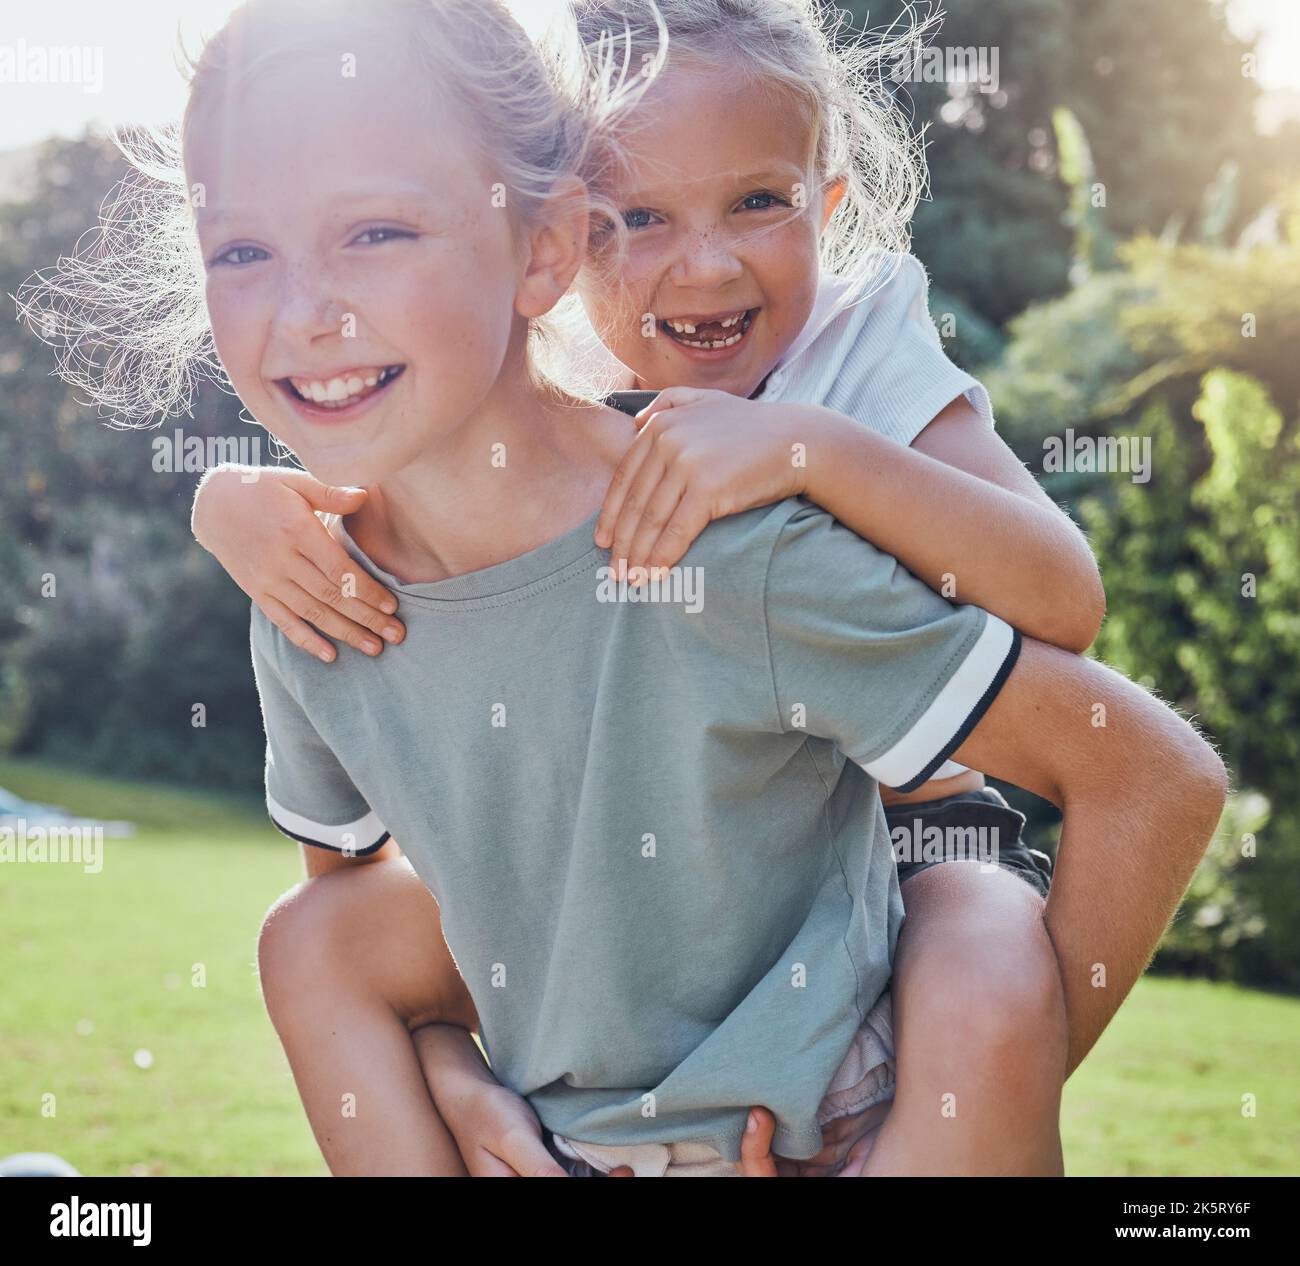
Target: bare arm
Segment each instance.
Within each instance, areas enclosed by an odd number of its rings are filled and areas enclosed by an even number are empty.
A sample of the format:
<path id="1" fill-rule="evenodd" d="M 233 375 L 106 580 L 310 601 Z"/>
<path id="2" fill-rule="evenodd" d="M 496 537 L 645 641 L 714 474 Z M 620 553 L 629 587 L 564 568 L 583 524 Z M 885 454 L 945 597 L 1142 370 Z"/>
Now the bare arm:
<path id="1" fill-rule="evenodd" d="M 1061 969 L 1070 1029 L 1067 1076 L 1080 1064 L 1148 964 L 1218 824 L 1227 792 L 1228 776 L 1218 756 L 1186 722 L 1144 690 L 1102 665 L 1026 638 L 1018 661 L 995 701 L 953 758 L 1041 795 L 1063 809 L 1064 823 L 1045 918 Z"/>
<path id="2" fill-rule="evenodd" d="M 956 601 L 982 606 L 1034 638 L 1079 653 L 1093 643 L 1104 615 L 1105 598 L 1096 562 L 1082 533 L 1048 496 L 1000 438 L 988 428 L 963 396 L 943 409 L 908 449 L 847 418 L 822 408 L 809 420 L 819 433 L 810 444 L 804 494 L 864 538 L 895 557 L 932 588 Z"/>
<path id="3" fill-rule="evenodd" d="M 336 488 L 321 484 L 304 471 L 284 468 L 221 466 L 209 470 L 198 487 L 192 513 L 193 535 L 295 647 L 331 663 L 337 654 L 328 637 L 339 639 L 373 657 L 380 654 L 385 642 L 400 643 L 406 629 L 393 613 L 398 609 L 395 597 L 356 563 L 328 531 L 315 512 L 354 513 L 365 500 L 364 490 Z"/>

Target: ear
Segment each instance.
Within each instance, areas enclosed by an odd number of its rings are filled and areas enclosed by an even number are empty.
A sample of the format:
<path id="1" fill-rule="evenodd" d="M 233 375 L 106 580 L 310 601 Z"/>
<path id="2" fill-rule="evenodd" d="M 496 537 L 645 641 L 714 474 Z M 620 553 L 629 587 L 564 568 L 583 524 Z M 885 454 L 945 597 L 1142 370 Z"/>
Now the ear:
<path id="1" fill-rule="evenodd" d="M 847 191 L 847 184 L 843 177 L 838 177 L 826 183 L 823 189 L 823 202 L 822 221 L 819 231 L 824 232 L 833 214 L 842 201 Z"/>
<path id="2" fill-rule="evenodd" d="M 541 317 L 550 311 L 569 290 L 586 257 L 589 231 L 589 203 L 586 186 L 575 177 L 566 177 L 557 183 L 528 236 L 528 257 L 516 296 L 515 307 L 518 314 L 527 318 Z"/>

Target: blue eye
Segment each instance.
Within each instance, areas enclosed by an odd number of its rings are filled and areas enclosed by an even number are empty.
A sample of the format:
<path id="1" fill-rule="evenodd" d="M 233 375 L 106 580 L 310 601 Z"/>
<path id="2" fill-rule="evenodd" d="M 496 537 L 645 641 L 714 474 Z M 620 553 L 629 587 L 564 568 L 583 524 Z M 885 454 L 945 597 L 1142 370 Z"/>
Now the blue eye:
<path id="1" fill-rule="evenodd" d="M 250 246 L 235 246 L 212 258 L 209 265 L 216 266 L 227 266 L 238 267 L 269 258 L 269 254 L 261 248 Z"/>
<path id="2" fill-rule="evenodd" d="M 636 208 L 623 213 L 623 219 L 629 229 L 636 229 L 649 227 L 649 222 L 652 217 L 652 212 L 642 208 Z M 644 221 L 640 217 L 645 217 Z"/>
<path id="3" fill-rule="evenodd" d="M 773 193 L 766 192 L 748 194 L 742 201 L 742 206 L 747 210 L 766 210 L 776 206 L 789 206 L 787 200 Z M 761 205 L 750 205 L 757 200 Z"/>
<path id="4" fill-rule="evenodd" d="M 378 227 L 365 230 L 354 239 L 352 244 L 377 245 L 390 241 L 404 239 L 412 239 L 417 236 L 414 232 L 389 227 Z"/>

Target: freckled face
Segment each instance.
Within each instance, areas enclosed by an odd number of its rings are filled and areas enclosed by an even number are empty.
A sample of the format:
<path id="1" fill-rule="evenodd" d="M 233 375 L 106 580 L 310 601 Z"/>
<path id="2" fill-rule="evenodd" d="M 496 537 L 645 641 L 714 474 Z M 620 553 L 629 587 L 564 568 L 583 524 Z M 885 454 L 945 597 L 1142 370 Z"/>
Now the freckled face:
<path id="1" fill-rule="evenodd" d="M 420 92 L 410 72 L 344 80 L 335 66 L 309 59 L 250 78 L 236 92 L 199 104 L 186 137 L 187 179 L 204 194 L 195 216 L 207 271 L 206 302 L 220 359 L 242 401 L 262 425 L 295 452 L 314 475 L 330 483 L 377 484 L 403 468 L 483 406 L 527 322 L 513 311 L 521 269 L 506 212 L 491 208 L 491 178 L 470 146 L 460 115 Z"/>
<path id="2" fill-rule="evenodd" d="M 812 137 L 805 105 L 788 92 L 688 63 L 663 73 L 637 109 L 635 124 L 622 139 L 629 164 L 612 195 L 630 230 L 629 254 L 613 280 L 606 277 L 599 245 L 578 283 L 584 305 L 603 342 L 648 391 L 684 384 L 750 396 L 796 338 L 812 311 L 819 273 L 819 242 L 825 199 L 812 178 Z"/>

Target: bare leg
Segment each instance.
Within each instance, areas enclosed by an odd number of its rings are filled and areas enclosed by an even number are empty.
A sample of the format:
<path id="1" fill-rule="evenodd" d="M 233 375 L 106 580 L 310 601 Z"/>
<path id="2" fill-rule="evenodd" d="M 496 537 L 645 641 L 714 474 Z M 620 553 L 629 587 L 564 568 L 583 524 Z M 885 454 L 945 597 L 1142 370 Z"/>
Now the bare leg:
<path id="1" fill-rule="evenodd" d="M 903 890 L 907 916 L 896 954 L 892 987 L 898 1081 L 894 1106 L 875 1139 L 862 1175 L 1059 1175 L 1064 1172 L 1058 1120 L 1068 1045 L 1065 1005 L 1055 953 L 1042 918 L 1045 902 L 1027 883 L 1004 871 L 982 872 L 976 862 L 952 862 L 933 867 L 908 878 Z"/>
<path id="2" fill-rule="evenodd" d="M 259 963 L 264 1001 L 283 1045 L 315 1137 L 334 1176 L 461 1175 L 467 1170 L 431 1099 L 410 1030 L 436 1020 L 477 1030 L 477 1016 L 442 935 L 437 903 L 403 858 L 338 870 L 309 879 L 282 897 L 266 916 L 259 942 Z"/>

